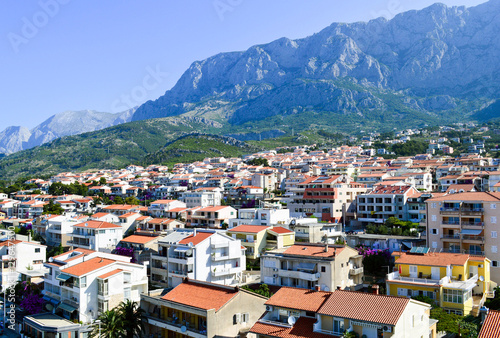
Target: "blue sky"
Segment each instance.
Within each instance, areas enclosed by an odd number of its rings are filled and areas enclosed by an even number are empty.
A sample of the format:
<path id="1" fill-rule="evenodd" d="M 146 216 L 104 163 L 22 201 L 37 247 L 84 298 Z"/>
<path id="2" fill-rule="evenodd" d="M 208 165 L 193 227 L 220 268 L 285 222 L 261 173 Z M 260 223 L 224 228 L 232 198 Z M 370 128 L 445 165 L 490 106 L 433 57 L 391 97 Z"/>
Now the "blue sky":
<path id="1" fill-rule="evenodd" d="M 32 128 L 54 114 L 68 110 L 90 109 L 108 112 L 117 112 L 158 97 L 172 87 L 192 62 L 225 51 L 244 50 L 253 45 L 269 42 L 281 37 L 301 38 L 319 31 L 334 22 L 366 21 L 381 16 L 390 18 L 399 12 L 426 7 L 437 1 L 426 0 L 181 0 L 102 1 L 54 0 L 4 0 L 0 18 L 0 97 L 2 109 L 0 131 L 11 125 L 21 125 Z M 444 4 L 474 6 L 486 0 L 443 0 Z"/>

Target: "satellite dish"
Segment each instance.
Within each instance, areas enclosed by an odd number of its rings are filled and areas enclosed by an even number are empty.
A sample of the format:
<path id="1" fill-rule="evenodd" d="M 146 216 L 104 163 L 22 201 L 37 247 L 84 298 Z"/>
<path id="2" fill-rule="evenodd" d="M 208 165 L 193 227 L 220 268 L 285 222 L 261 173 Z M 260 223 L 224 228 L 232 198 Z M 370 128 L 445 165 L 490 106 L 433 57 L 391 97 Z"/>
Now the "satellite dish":
<path id="1" fill-rule="evenodd" d="M 53 257 L 49 257 L 49 262 L 53 262 L 54 258 L 53 260 Z"/>
<path id="2" fill-rule="evenodd" d="M 45 306 L 48 311 L 52 311 L 53 309 L 53 305 L 49 303 L 48 302 Z"/>
<path id="3" fill-rule="evenodd" d="M 188 245 L 189 247 L 193 247 L 194 246 L 193 242 L 189 242 Z"/>
<path id="4" fill-rule="evenodd" d="M 84 226 L 87 227 L 88 227 L 88 223 L 85 223 Z"/>
<path id="5" fill-rule="evenodd" d="M 480 276 L 479 279 L 482 283 L 484 281 L 484 277 L 482 276 Z"/>
<path id="6" fill-rule="evenodd" d="M 315 277 L 320 278 L 321 277 L 321 273 L 319 272 L 317 272 L 315 276 Z"/>
<path id="7" fill-rule="evenodd" d="M 188 256 L 191 256 L 193 251 L 192 249 L 188 249 L 186 252 L 187 257 Z"/>
<path id="8" fill-rule="evenodd" d="M 288 321 L 287 319 L 288 324 L 293 326 L 296 322 L 296 318 L 293 316 L 288 317 Z"/>
<path id="9" fill-rule="evenodd" d="M 181 332 L 183 332 L 183 333 L 187 331 L 187 327 L 185 326 L 181 326 Z"/>

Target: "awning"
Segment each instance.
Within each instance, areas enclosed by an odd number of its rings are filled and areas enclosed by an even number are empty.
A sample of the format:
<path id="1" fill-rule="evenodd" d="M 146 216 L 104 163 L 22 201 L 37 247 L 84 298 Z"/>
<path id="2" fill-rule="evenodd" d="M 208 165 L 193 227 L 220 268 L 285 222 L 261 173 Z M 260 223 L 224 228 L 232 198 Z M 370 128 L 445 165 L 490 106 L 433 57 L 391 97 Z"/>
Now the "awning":
<path id="1" fill-rule="evenodd" d="M 466 235 L 479 235 L 482 231 L 483 230 L 477 229 L 463 229 L 461 232 L 461 234 Z"/>
<path id="2" fill-rule="evenodd" d="M 70 279 L 71 277 L 72 279 L 72 276 L 65 274 L 61 273 L 60 275 L 56 277 L 56 279 L 62 281 L 66 281 Z"/>
<path id="3" fill-rule="evenodd" d="M 303 262 L 299 263 L 297 267 L 298 269 L 309 270 L 314 270 L 316 263 L 312 263 Z"/>
<path id="4" fill-rule="evenodd" d="M 406 247 L 411 249 L 413 247 L 413 243 L 412 242 L 408 242 L 402 241 L 402 245 L 406 246 Z"/>
<path id="5" fill-rule="evenodd" d="M 59 304 L 59 301 L 56 300 L 52 298 L 47 296 L 43 296 L 42 298 L 47 301 L 55 305 Z"/>
<path id="6" fill-rule="evenodd" d="M 187 247 L 178 247 L 174 249 L 174 252 L 185 252 L 189 250 L 191 248 Z"/>
<path id="7" fill-rule="evenodd" d="M 65 303 L 61 303 L 57 308 L 58 309 L 60 309 L 70 312 L 70 313 L 75 311 L 78 310 L 78 309 L 70 305 Z"/>

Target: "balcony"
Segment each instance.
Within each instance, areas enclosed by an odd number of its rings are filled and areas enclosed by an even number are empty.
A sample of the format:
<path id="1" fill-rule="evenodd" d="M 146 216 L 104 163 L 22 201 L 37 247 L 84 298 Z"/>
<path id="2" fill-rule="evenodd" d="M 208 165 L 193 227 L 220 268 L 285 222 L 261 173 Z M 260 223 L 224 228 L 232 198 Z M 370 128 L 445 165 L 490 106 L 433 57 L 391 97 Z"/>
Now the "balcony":
<path id="1" fill-rule="evenodd" d="M 219 276 L 232 275 L 237 273 L 241 271 L 237 268 L 230 268 L 228 269 L 215 269 L 211 272 L 212 276 L 217 277 Z"/>
<path id="2" fill-rule="evenodd" d="M 441 208 L 440 210 L 440 214 L 445 215 L 458 215 L 460 212 L 460 208 Z"/>
<path id="3" fill-rule="evenodd" d="M 462 227 L 467 228 L 477 229 L 485 227 L 483 222 L 462 222 Z"/>
<path id="4" fill-rule="evenodd" d="M 470 242 L 474 243 L 477 242 L 484 243 L 484 236 L 466 235 L 462 235 L 462 240 L 469 243 Z"/>
<path id="5" fill-rule="evenodd" d="M 321 273 L 319 272 L 309 272 L 297 270 L 280 270 L 282 269 L 278 270 L 278 276 L 283 277 L 293 278 L 305 280 L 310 281 L 316 281 L 320 279 Z"/>
<path id="6" fill-rule="evenodd" d="M 213 249 L 224 248 L 228 248 L 229 246 L 229 241 L 225 241 L 227 242 L 213 243 L 211 243 L 211 248 Z"/>
<path id="7" fill-rule="evenodd" d="M 386 280 L 389 281 L 405 282 L 411 284 L 415 283 L 428 285 L 431 286 L 438 286 L 445 283 L 450 279 L 446 276 L 439 280 L 435 279 L 426 278 L 408 277 L 401 276 L 398 271 L 388 274 Z"/>
<path id="8" fill-rule="evenodd" d="M 484 209 L 480 208 L 474 208 L 476 209 L 468 208 L 462 208 L 461 210 L 461 214 L 463 215 L 476 216 L 483 215 L 484 213 Z"/>
<path id="9" fill-rule="evenodd" d="M 440 239 L 442 239 L 446 241 L 458 241 L 456 242 L 460 241 L 460 235 L 444 235 L 440 237 L 442 238 Z"/>
<path id="10" fill-rule="evenodd" d="M 194 264 L 194 259 L 193 257 L 177 256 L 169 256 L 168 258 L 169 262 L 174 263 L 186 265 L 184 264 Z"/>
<path id="11" fill-rule="evenodd" d="M 349 270 L 349 274 L 351 275 L 355 275 L 362 274 L 364 270 L 364 268 L 362 267 L 358 268 L 352 268 Z"/>
<path id="12" fill-rule="evenodd" d="M 162 319 L 156 318 L 150 315 L 146 315 L 147 319 L 147 322 L 151 325 L 181 334 L 196 338 L 202 338 L 207 337 L 207 330 L 199 330 L 192 326 L 188 323 L 181 322 L 172 318 Z M 186 330 L 184 332 L 183 329 L 185 326 Z"/>
<path id="13" fill-rule="evenodd" d="M 211 259 L 213 261 L 219 261 L 231 259 L 230 258 L 228 254 L 220 255 L 216 255 L 212 254 Z"/>
<path id="14" fill-rule="evenodd" d="M 364 222 L 379 223 L 384 223 L 384 219 L 374 218 L 358 218 L 358 221 Z"/>
<path id="15" fill-rule="evenodd" d="M 169 274 L 172 274 L 173 276 L 182 277 L 187 277 L 189 272 L 190 273 L 193 271 L 179 270 L 169 270 Z"/>

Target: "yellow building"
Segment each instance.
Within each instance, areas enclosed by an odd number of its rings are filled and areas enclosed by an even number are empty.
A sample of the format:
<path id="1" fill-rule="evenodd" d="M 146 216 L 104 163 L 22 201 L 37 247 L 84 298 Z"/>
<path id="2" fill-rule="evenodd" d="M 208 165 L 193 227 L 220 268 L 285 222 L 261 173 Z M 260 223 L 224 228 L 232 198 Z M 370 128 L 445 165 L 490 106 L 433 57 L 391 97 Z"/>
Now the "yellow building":
<path id="1" fill-rule="evenodd" d="M 413 252 L 402 253 L 394 252 L 395 258 L 396 271 L 387 275 L 386 283 L 388 295 L 412 297 L 419 296 L 425 296 L 435 300 L 437 304 L 448 312 L 463 315 L 473 314 L 478 315 L 479 311 L 487 297 L 493 297 L 493 290 L 496 284 L 490 280 L 490 260 L 483 256 L 475 256 L 466 254 L 435 252 L 429 252 L 429 248 L 414 248 Z"/>
<path id="2" fill-rule="evenodd" d="M 295 235 L 294 231 L 279 226 L 275 227 L 255 225 L 241 225 L 228 230 L 227 233 L 234 238 L 241 240 L 241 244 L 246 248 L 246 255 L 248 259 L 257 259 L 267 249 L 279 249 L 291 246 L 295 243 Z"/>

